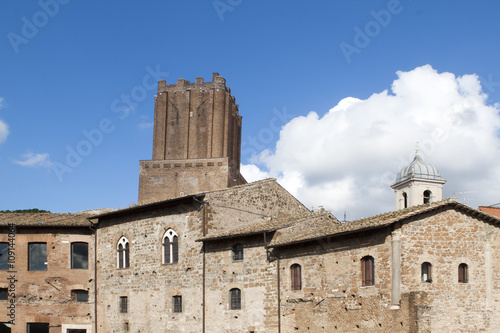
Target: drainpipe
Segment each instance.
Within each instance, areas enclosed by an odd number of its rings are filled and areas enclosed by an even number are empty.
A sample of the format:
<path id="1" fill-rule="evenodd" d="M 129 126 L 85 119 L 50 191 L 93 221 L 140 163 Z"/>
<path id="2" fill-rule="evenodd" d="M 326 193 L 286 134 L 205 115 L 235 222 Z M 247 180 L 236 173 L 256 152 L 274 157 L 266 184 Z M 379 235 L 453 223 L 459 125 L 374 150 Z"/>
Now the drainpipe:
<path id="1" fill-rule="evenodd" d="M 277 280 L 278 298 L 278 333 L 281 333 L 281 298 L 280 293 L 281 295 L 280 288 L 280 259 L 278 255 L 277 258 Z"/>
<path id="2" fill-rule="evenodd" d="M 97 309 L 97 295 L 98 291 L 97 286 L 97 233 L 96 224 L 94 224 L 90 219 L 86 219 L 90 222 L 91 225 L 89 227 L 92 231 L 95 236 L 94 237 L 94 327 L 95 331 L 93 332 L 97 333 L 97 326 L 98 328 L 97 317 L 98 312 Z"/>
<path id="3" fill-rule="evenodd" d="M 393 230 L 391 234 L 392 238 L 392 243 L 391 241 L 392 249 L 392 266 L 391 297 L 391 305 L 390 309 L 397 310 L 395 309 L 400 309 L 400 303 L 401 271 L 401 232 L 398 228 L 398 230 Z"/>
<path id="4" fill-rule="evenodd" d="M 206 273 L 206 255 L 207 243 L 203 241 L 202 250 L 202 259 L 203 263 L 202 274 L 202 332 L 205 333 L 206 331 Z M 206 235 L 206 206 L 207 202 L 203 200 L 202 202 L 195 197 L 192 198 L 201 204 L 202 204 L 202 236 L 205 237 Z"/>

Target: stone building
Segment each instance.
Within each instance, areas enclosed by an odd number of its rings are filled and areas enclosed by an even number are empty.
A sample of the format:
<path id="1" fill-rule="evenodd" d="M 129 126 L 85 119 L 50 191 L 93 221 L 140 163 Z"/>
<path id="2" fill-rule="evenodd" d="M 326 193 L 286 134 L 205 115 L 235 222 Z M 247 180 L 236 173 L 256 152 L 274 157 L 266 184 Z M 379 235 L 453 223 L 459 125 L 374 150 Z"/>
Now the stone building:
<path id="1" fill-rule="evenodd" d="M 0 314 L 0 332 L 58 332 L 77 333 L 92 332 L 95 320 L 95 287 L 94 254 L 95 250 L 93 232 L 87 219 L 91 214 L 63 214 L 41 213 L 30 214 L 12 213 L 1 213 L 0 218 L 0 306 L 3 310 Z"/>
<path id="2" fill-rule="evenodd" d="M 96 214 L 0 215 L 3 229 L 0 251 L 9 240 L 9 223 L 16 225 L 17 312 L 22 314 L 21 326 L 3 327 L 7 332 L 56 333 L 125 332 L 197 332 L 222 333 L 245 332 L 497 332 L 500 324 L 500 218 L 489 211 L 479 211 L 451 199 L 442 200 L 442 187 L 445 182 L 436 168 L 424 162 L 417 151 L 412 163 L 400 171 L 394 184 L 396 211 L 342 224 L 327 210 L 310 211 L 272 178 L 248 184 L 239 173 L 241 121 L 235 100 L 222 77 L 214 73 L 213 82 L 205 82 L 199 77 L 194 84 L 180 78 L 175 86 L 160 81 L 155 103 L 155 123 L 152 161 L 140 161 L 139 206 Z M 46 253 L 46 270 L 31 271 L 27 252 L 33 244 L 45 244 L 45 252 L 36 247 L 38 255 Z M 87 244 L 87 268 L 74 269 L 71 254 L 74 244 Z M 88 291 L 88 301 L 78 303 L 78 292 Z M 28 331 L 26 324 L 45 324 Z M 0 320 L 7 323 L 7 313 Z"/>

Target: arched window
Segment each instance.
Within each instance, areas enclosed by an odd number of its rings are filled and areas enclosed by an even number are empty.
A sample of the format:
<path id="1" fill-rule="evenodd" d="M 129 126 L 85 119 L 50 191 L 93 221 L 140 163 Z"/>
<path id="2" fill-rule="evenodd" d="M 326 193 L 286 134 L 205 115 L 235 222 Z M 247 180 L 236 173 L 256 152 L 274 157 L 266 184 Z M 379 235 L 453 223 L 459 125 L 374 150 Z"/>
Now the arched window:
<path id="1" fill-rule="evenodd" d="M 291 289 L 294 290 L 301 290 L 301 266 L 298 264 L 294 264 L 290 267 L 291 275 Z"/>
<path id="2" fill-rule="evenodd" d="M 168 229 L 165 233 L 163 239 L 163 263 L 165 264 L 178 263 L 178 236 L 174 230 Z"/>
<path id="3" fill-rule="evenodd" d="M 404 208 L 408 208 L 408 196 L 406 192 L 403 192 L 402 197 L 403 195 L 404 204 Z"/>
<path id="4" fill-rule="evenodd" d="M 366 256 L 361 259 L 362 279 L 362 285 L 365 286 L 371 286 L 375 284 L 374 281 L 374 258 L 370 256 Z"/>
<path id="5" fill-rule="evenodd" d="M 230 290 L 230 309 L 233 310 L 240 310 L 241 308 L 241 290 L 237 288 L 234 288 Z"/>
<path id="6" fill-rule="evenodd" d="M 233 260 L 243 260 L 243 245 L 241 244 L 237 244 L 232 247 L 233 254 Z"/>
<path id="7" fill-rule="evenodd" d="M 428 262 L 424 262 L 421 266 L 421 278 L 422 282 L 432 282 L 432 277 L 431 273 L 432 269 L 432 265 Z"/>
<path id="8" fill-rule="evenodd" d="M 458 268 L 458 282 L 461 283 L 468 283 L 468 265 L 464 263 L 461 263 Z"/>
<path id="9" fill-rule="evenodd" d="M 426 190 L 425 192 L 424 190 L 423 197 L 423 203 L 426 204 L 430 203 L 431 198 L 431 194 L 432 194 L 430 190 Z"/>
<path id="10" fill-rule="evenodd" d="M 121 237 L 118 243 L 117 250 L 117 267 L 120 268 L 126 268 L 130 266 L 129 257 L 129 242 L 125 236 Z"/>

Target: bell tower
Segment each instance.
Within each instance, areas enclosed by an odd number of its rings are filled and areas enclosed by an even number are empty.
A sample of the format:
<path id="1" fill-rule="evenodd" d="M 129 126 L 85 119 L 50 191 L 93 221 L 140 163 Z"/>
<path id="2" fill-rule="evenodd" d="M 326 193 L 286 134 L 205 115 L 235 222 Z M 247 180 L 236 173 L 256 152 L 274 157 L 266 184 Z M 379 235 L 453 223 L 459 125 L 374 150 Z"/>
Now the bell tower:
<path id="1" fill-rule="evenodd" d="M 224 78 L 214 72 L 212 82 L 206 82 L 200 77 L 193 83 L 179 78 L 176 85 L 167 85 L 164 79 L 158 82 L 158 93 L 155 97 L 154 131 L 152 160 L 140 161 L 139 196 L 139 204 L 163 200 L 185 195 L 224 188 L 246 183 L 240 172 L 241 135 L 242 118 L 238 112 L 238 107 Z"/>
<path id="2" fill-rule="evenodd" d="M 417 147 L 413 161 L 399 172 L 397 176 L 396 181 L 391 187 L 395 192 L 395 198 L 396 210 L 407 208 L 418 205 L 425 204 L 442 200 L 442 187 L 446 181 L 441 176 L 437 168 L 423 161 Z"/>

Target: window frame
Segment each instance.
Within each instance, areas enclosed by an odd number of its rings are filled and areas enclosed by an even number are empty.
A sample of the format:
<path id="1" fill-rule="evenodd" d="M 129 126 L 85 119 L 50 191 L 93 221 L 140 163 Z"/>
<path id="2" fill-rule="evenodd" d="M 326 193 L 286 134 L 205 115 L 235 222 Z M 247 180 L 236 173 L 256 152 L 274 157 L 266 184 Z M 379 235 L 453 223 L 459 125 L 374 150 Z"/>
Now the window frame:
<path id="1" fill-rule="evenodd" d="M 46 328 L 48 333 L 50 330 L 49 323 L 41 323 L 33 322 L 31 323 L 26 323 L 26 332 L 28 333 L 32 333 L 31 330 L 33 328 L 33 329 L 37 327 L 32 327 L 30 326 L 32 325 L 34 325 L 43 326 L 41 325 L 45 326 L 41 328 Z M 39 326 L 38 328 L 40 328 Z"/>
<path id="2" fill-rule="evenodd" d="M 28 245 L 28 271 L 47 271 L 48 269 L 48 263 L 47 256 L 48 258 L 47 247 L 47 243 L 45 242 L 29 242 Z M 32 246 L 36 246 L 34 245 L 44 245 L 45 247 L 45 259 L 43 263 L 45 269 L 34 269 L 34 267 L 32 267 L 33 261 L 32 257 L 33 259 L 32 249 L 33 251 Z"/>
<path id="3" fill-rule="evenodd" d="M 233 261 L 242 261 L 244 258 L 244 249 L 243 244 L 239 243 L 233 245 L 232 250 L 233 257 L 232 255 Z"/>
<path id="4" fill-rule="evenodd" d="M 0 242 L 0 257 L 2 259 L 0 262 L 0 270 L 9 270 L 9 243 L 7 242 Z M 3 245 L 4 246 L 6 246 L 4 250 L 2 250 Z M 4 267 L 1 266 L 4 265 Z"/>
<path id="5" fill-rule="evenodd" d="M 424 282 L 431 283 L 432 281 L 432 264 L 429 262 L 423 262 L 421 265 L 421 281 Z"/>
<path id="6" fill-rule="evenodd" d="M 290 266 L 291 284 L 291 290 L 296 291 L 298 291 L 302 289 L 301 269 L 301 265 L 297 263 L 294 264 Z"/>
<path id="7" fill-rule="evenodd" d="M 361 260 L 361 268 L 362 282 L 362 286 L 366 287 L 375 285 L 375 266 L 374 257 L 367 255 L 368 256 L 364 256 Z"/>
<path id="8" fill-rule="evenodd" d="M 71 256 L 71 269 L 88 269 L 89 267 L 89 244 L 86 242 L 73 242 L 70 244 Z M 75 256 L 74 245 L 81 245 L 84 244 L 86 245 L 86 255 L 85 259 L 86 267 L 75 267 L 75 263 L 74 258 Z"/>
<path id="9" fill-rule="evenodd" d="M 241 310 L 242 306 L 241 298 L 242 294 L 241 289 L 237 288 L 231 288 L 229 292 L 230 297 L 229 302 L 229 306 L 230 310 Z"/>
<path id="10" fill-rule="evenodd" d="M 173 303 L 172 312 L 175 313 L 181 313 L 183 312 L 182 303 L 182 296 L 180 295 L 176 295 L 172 297 L 172 305 Z"/>
<path id="11" fill-rule="evenodd" d="M 122 313 L 128 313 L 128 297 L 126 296 L 120 296 L 119 301 L 119 312 Z"/>
<path id="12" fill-rule="evenodd" d="M 71 289 L 72 300 L 78 303 L 88 303 L 89 301 L 89 293 L 87 290 L 79 289 L 73 289 L 72 291 Z M 79 300 L 79 296 L 81 296 L 82 295 L 86 295 L 86 300 Z"/>
<path id="13" fill-rule="evenodd" d="M 179 253 L 179 237 L 177 233 L 173 229 L 169 228 L 164 234 L 162 241 L 162 260 L 163 264 L 174 264 L 178 263 Z"/>
<path id="14" fill-rule="evenodd" d="M 117 268 L 120 269 L 129 268 L 130 266 L 130 250 L 129 243 L 128 239 L 124 236 L 122 236 L 118 242 L 117 247 Z"/>
<path id="15" fill-rule="evenodd" d="M 0 288 L 0 295 L 4 296 L 4 298 L 1 298 L 0 296 L 0 301 L 8 301 L 8 288 Z"/>
<path id="16" fill-rule="evenodd" d="M 469 283 L 469 268 L 468 264 L 464 263 L 460 263 L 458 267 L 458 283 L 462 283 L 465 284 Z"/>

